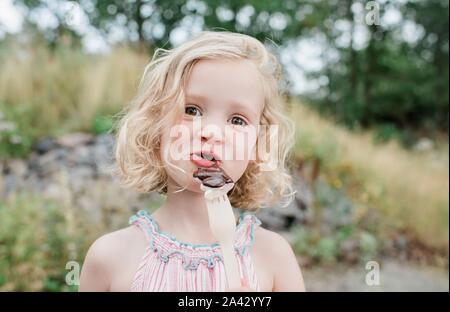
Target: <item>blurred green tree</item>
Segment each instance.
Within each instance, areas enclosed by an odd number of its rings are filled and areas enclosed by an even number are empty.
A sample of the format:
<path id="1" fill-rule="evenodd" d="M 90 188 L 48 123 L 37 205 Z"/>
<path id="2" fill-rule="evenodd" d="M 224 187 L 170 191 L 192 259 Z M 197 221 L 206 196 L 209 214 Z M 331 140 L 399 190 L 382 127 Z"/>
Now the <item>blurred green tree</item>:
<path id="1" fill-rule="evenodd" d="M 302 5 L 307 5 L 307 1 L 297 1 L 293 0 L 283 1 L 205 0 L 189 1 L 179 0 L 169 1 L 159 0 L 147 1 L 143 0 L 129 1 L 112 0 L 114 1 L 95 1 L 91 3 L 86 1 L 79 2 L 86 7 L 94 3 L 95 10 L 86 9 L 92 23 L 106 33 L 112 30 L 115 25 L 120 24 L 126 27 L 132 40 L 147 45 L 171 47 L 170 36 L 172 31 L 178 27 L 185 27 L 192 31 L 194 21 L 200 20 L 200 24 L 206 29 L 212 28 L 244 33 L 251 35 L 264 42 L 268 37 L 279 45 L 300 35 L 303 29 L 312 26 L 309 16 L 300 20 L 296 15 Z M 316 12 L 311 10 L 308 14 L 312 15 Z"/>
<path id="2" fill-rule="evenodd" d="M 69 1 L 54 1 L 32 0 L 13 0 L 14 5 L 26 8 L 25 12 L 24 27 L 25 30 L 33 35 L 38 37 L 43 36 L 50 47 L 54 48 L 58 45 L 63 45 L 80 48 L 81 44 L 81 34 L 72 26 L 72 14 L 73 4 Z M 54 22 L 46 22 L 50 24 L 43 28 L 39 27 L 39 23 L 43 20 L 53 20 Z M 52 18 L 49 17 L 46 13 L 50 13 Z"/>
<path id="3" fill-rule="evenodd" d="M 357 5 L 366 9 L 363 13 L 367 15 L 366 2 L 355 0 L 330 2 L 321 9 L 329 12 L 323 24 L 317 23 L 319 29 L 326 39 L 326 52 L 335 52 L 336 57 L 323 59 L 324 65 L 322 70 L 310 73 L 309 78 L 316 79 L 326 76 L 326 83 L 320 87 L 320 91 L 309 96 L 320 110 L 329 114 L 350 127 L 363 126 L 390 127 L 394 136 L 400 130 L 405 143 L 413 143 L 412 136 L 422 135 L 424 130 L 429 134 L 439 131 L 448 131 L 448 2 L 443 0 L 411 1 L 403 5 L 394 1 L 379 2 L 376 7 L 381 17 L 398 12 L 402 17 L 395 23 L 389 23 L 387 19 L 381 18 L 378 24 L 369 25 L 366 20 L 355 16 Z M 362 30 L 366 32 L 366 42 L 362 44 L 355 41 Z M 343 35 L 348 37 L 343 45 L 342 41 Z M 341 25 L 345 26 L 343 31 L 338 31 Z M 408 29 L 412 30 L 413 34 L 407 34 Z"/>

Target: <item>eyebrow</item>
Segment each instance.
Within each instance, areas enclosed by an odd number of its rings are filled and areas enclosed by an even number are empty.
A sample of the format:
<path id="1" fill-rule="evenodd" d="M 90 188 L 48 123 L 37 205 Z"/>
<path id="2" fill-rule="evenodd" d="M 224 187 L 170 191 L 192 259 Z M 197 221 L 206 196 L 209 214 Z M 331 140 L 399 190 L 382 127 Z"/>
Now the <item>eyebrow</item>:
<path id="1" fill-rule="evenodd" d="M 249 113 L 257 120 L 258 115 L 256 111 L 253 109 L 248 107 L 251 105 L 245 105 L 241 102 L 236 100 L 232 100 L 228 103 L 230 103 L 232 107 L 236 108 L 240 108 Z M 189 98 L 201 100 L 203 101 L 208 100 L 208 98 L 202 95 L 194 94 L 186 94 L 186 98 Z"/>

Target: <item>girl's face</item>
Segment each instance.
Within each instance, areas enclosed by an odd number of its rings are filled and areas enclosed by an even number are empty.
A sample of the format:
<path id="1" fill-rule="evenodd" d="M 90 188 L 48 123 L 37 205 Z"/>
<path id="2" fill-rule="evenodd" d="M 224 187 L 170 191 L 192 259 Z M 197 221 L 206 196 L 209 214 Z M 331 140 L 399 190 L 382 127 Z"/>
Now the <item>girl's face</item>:
<path id="1" fill-rule="evenodd" d="M 198 162 L 192 161 L 192 153 L 200 151 L 211 151 L 220 159 L 219 165 L 236 183 L 244 173 L 251 159 L 255 159 L 256 141 L 260 119 L 264 103 L 264 96 L 259 74 L 254 64 L 246 60 L 200 60 L 193 67 L 185 89 L 185 106 L 184 115 L 177 120 L 176 125 L 165 130 L 162 135 L 161 142 L 161 151 L 169 151 L 167 155 L 172 164 L 183 169 L 186 174 L 164 162 L 170 183 L 183 187 L 190 191 L 201 192 L 199 182 L 193 178 L 193 173 L 201 166 Z"/>

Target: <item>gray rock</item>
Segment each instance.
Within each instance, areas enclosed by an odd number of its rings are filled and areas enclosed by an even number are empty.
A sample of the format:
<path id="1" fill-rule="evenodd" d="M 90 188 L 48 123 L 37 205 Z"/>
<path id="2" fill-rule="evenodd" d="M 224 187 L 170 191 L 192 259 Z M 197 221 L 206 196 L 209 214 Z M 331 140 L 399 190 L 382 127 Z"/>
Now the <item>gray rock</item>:
<path id="1" fill-rule="evenodd" d="M 109 134 L 102 134 L 97 137 L 93 146 L 92 149 L 93 160 L 95 165 L 96 171 L 97 176 L 108 176 L 112 174 L 112 167 L 114 164 L 113 150 L 114 144 L 114 139 L 113 135 Z"/>
<path id="2" fill-rule="evenodd" d="M 419 152 L 425 152 L 433 149 L 435 144 L 434 143 L 431 139 L 425 137 L 420 139 L 419 139 L 415 145 L 414 144 L 413 149 Z"/>
<path id="3" fill-rule="evenodd" d="M 24 177 L 26 174 L 28 169 L 28 165 L 27 164 L 24 160 L 20 159 L 11 159 L 6 162 L 6 164 L 5 168 L 12 174 L 19 177 Z"/>
<path id="4" fill-rule="evenodd" d="M 94 171 L 93 171 L 92 167 L 87 166 L 83 165 L 79 165 L 79 166 L 72 168 L 68 170 L 69 176 L 69 180 L 71 191 L 76 194 L 77 194 L 84 192 L 88 187 L 89 189 L 92 180 Z"/>
<path id="5" fill-rule="evenodd" d="M 68 151 L 59 148 L 49 151 L 43 155 L 32 154 L 29 163 L 30 170 L 36 172 L 41 179 L 59 170 L 65 166 L 65 159 L 68 155 Z"/>
<path id="6" fill-rule="evenodd" d="M 67 163 L 67 165 L 71 167 L 80 166 L 89 166 L 93 167 L 95 166 L 95 162 L 92 153 L 92 147 L 90 146 L 85 145 L 82 145 L 72 148 L 71 152 L 68 156 Z"/>
<path id="7" fill-rule="evenodd" d="M 49 137 L 45 137 L 43 138 L 38 140 L 32 147 L 34 151 L 35 151 L 40 155 L 44 154 L 51 150 L 55 148 L 56 145 L 55 140 Z"/>
<path id="8" fill-rule="evenodd" d="M 313 193 L 301 176 L 295 173 L 292 173 L 293 179 L 293 186 L 296 191 L 294 199 L 290 202 L 288 206 L 283 207 L 281 203 L 269 208 L 260 209 L 256 214 L 263 223 L 266 228 L 276 231 L 286 230 L 292 226 L 309 222 L 312 218 Z"/>

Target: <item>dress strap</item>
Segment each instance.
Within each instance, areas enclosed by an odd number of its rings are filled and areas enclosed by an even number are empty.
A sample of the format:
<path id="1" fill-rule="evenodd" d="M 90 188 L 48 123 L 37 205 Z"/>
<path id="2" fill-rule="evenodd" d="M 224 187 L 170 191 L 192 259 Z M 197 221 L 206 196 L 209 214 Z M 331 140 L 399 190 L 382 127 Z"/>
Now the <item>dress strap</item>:
<path id="1" fill-rule="evenodd" d="M 235 248 L 239 255 L 243 256 L 247 251 L 250 246 L 253 245 L 255 237 L 255 231 L 262 224 L 255 214 L 247 212 L 241 212 L 239 219 L 239 226 L 237 230 L 235 241 Z"/>
<path id="2" fill-rule="evenodd" d="M 129 224 L 132 225 L 136 225 L 140 227 L 144 233 L 146 237 L 148 242 L 151 243 L 153 242 L 153 232 L 154 228 L 149 219 L 145 218 L 146 214 L 147 215 L 146 211 L 142 210 L 139 210 L 136 215 L 132 215 L 129 219 Z"/>

